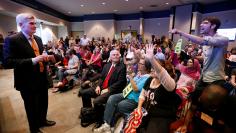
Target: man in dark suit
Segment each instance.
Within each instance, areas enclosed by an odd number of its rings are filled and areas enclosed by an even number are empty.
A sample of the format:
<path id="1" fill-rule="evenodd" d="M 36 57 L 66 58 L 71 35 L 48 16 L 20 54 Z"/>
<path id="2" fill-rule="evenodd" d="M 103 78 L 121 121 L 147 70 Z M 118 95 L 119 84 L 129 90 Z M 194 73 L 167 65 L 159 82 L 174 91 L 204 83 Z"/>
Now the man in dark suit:
<path id="1" fill-rule="evenodd" d="M 17 15 L 16 19 L 17 25 L 21 27 L 21 32 L 14 35 L 10 36 L 5 39 L 4 48 L 4 64 L 6 68 L 14 68 L 14 86 L 20 93 L 24 102 L 26 112 L 31 133 L 40 133 L 39 128 L 45 126 L 51 126 L 57 124 L 53 121 L 46 120 L 48 105 L 48 82 L 47 77 L 46 62 L 55 60 L 54 56 L 42 54 L 43 52 L 43 47 L 42 40 L 37 36 L 33 35 L 36 31 L 36 19 L 33 15 L 25 13 Z"/>
<path id="2" fill-rule="evenodd" d="M 109 96 L 114 94 L 121 93 L 124 88 L 126 85 L 126 68 L 124 64 L 120 63 L 120 55 L 119 51 L 115 50 L 112 50 L 110 53 L 110 59 L 111 63 L 106 64 L 103 68 L 101 75 L 99 79 L 99 86 L 98 86 L 95 88 L 93 88 L 81 89 L 79 93 L 81 94 L 82 98 L 83 107 L 92 107 L 91 99 L 92 97 L 95 98 L 93 101 L 95 113 L 96 112 L 100 113 L 97 116 L 97 123 L 95 126 L 95 128 L 99 127 L 102 124 L 103 120 L 103 115 L 104 109 L 103 104 L 106 104 L 107 100 L 109 97 Z"/>

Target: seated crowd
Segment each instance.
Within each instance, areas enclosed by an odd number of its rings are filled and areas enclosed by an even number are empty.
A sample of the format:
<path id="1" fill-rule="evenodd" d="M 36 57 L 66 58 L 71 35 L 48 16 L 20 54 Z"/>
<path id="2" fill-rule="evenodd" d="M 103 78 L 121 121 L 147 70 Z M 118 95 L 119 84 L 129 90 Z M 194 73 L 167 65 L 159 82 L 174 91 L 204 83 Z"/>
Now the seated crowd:
<path id="1" fill-rule="evenodd" d="M 224 83 L 214 83 L 208 86 L 197 99 L 192 101 L 192 93 L 194 93 L 196 84 L 201 77 L 201 68 L 203 64 L 202 53 L 202 48 L 194 44 L 186 44 L 185 48 L 179 53 L 175 53 L 171 42 L 168 38 L 163 36 L 161 39 L 154 38 L 151 43 L 140 43 L 133 38 L 130 42 L 126 42 L 108 39 L 107 41 L 103 38 L 89 40 L 83 38 L 87 43 L 81 42 L 82 39 L 74 41 L 61 39 L 56 44 L 50 43 L 45 49 L 50 54 L 54 54 L 58 63 L 50 65 L 50 76 L 54 79 L 58 79 L 58 83 L 53 87 L 52 92 L 62 91 L 68 84 L 73 87 L 77 83 L 73 81 L 80 81 L 78 95 L 82 97 L 82 107 L 80 117 L 81 121 L 81 125 L 86 126 L 96 122 L 93 132 L 100 133 L 107 133 L 114 132 L 116 125 L 120 118 L 125 120 L 119 130 L 127 133 L 136 132 L 147 133 L 155 132 L 159 133 L 178 132 L 192 132 L 201 133 L 206 132 L 213 133 L 222 131 L 226 133 L 235 132 L 235 107 L 236 109 L 235 92 L 236 84 L 235 77 L 236 73 L 235 64 L 235 47 L 231 52 L 233 53 L 226 57 L 226 79 Z M 89 108 L 93 110 L 88 114 L 95 117 L 89 121 L 86 121 L 87 124 L 83 123 L 83 111 Z M 234 90 L 229 92 L 229 86 Z"/>

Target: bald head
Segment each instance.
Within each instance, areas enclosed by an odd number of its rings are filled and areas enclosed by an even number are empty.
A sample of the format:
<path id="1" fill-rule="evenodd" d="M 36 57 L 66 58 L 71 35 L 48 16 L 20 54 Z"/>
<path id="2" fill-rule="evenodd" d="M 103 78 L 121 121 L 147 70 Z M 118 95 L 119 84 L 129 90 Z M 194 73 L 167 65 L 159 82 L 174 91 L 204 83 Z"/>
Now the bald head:
<path id="1" fill-rule="evenodd" d="M 211 85 L 204 89 L 199 99 L 200 103 L 204 106 L 203 107 L 209 110 L 215 110 L 219 108 L 228 94 L 227 90 L 219 85 L 211 84 L 213 85 Z"/>

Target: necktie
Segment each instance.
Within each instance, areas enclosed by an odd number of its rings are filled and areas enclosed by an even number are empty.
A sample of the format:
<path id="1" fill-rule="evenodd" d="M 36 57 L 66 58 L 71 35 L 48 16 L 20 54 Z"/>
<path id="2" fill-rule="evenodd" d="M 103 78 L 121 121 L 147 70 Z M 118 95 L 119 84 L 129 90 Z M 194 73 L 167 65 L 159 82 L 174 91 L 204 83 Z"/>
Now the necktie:
<path id="1" fill-rule="evenodd" d="M 36 56 L 39 56 L 40 54 L 39 49 L 37 43 L 33 37 L 31 39 L 32 44 L 31 45 L 33 49 Z M 42 62 L 39 62 L 40 70 L 40 72 L 43 72 L 44 70 L 44 66 Z"/>
<path id="2" fill-rule="evenodd" d="M 103 85 L 103 89 L 107 88 L 108 86 L 108 82 L 111 76 L 111 75 L 115 69 L 114 65 L 112 65 L 109 72 L 108 73 L 104 81 L 102 87 Z"/>

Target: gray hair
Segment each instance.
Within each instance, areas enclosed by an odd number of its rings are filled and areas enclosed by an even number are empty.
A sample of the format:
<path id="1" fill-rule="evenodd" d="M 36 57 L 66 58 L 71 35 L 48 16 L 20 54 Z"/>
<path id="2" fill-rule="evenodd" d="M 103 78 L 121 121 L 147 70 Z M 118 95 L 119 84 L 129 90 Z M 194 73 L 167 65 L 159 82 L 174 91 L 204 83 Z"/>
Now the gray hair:
<path id="1" fill-rule="evenodd" d="M 32 19 L 36 19 L 36 17 L 31 14 L 27 13 L 20 13 L 22 14 L 18 14 L 16 17 L 16 22 L 18 26 L 20 23 L 25 23 L 27 20 Z"/>
<path id="2" fill-rule="evenodd" d="M 116 51 L 118 52 L 120 56 L 121 56 L 120 52 L 117 50 L 115 49 L 110 51 L 110 56 L 109 56 L 110 58 L 112 54 Z"/>

